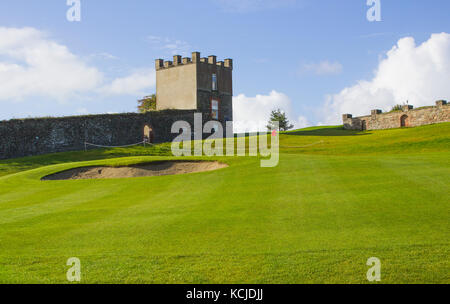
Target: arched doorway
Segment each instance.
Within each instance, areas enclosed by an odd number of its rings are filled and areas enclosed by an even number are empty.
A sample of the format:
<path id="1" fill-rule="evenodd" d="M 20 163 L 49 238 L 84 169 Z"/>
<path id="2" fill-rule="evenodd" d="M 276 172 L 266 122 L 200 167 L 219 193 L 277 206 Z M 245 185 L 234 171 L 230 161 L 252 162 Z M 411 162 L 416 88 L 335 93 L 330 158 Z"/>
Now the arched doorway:
<path id="1" fill-rule="evenodd" d="M 367 123 L 364 119 L 361 123 L 361 129 L 362 131 L 366 131 L 367 129 Z"/>
<path id="2" fill-rule="evenodd" d="M 409 125 L 409 120 L 407 115 L 403 115 L 402 117 L 401 115 L 400 124 L 402 128 L 404 127 L 408 127 Z"/>
<path id="3" fill-rule="evenodd" d="M 149 125 L 145 125 L 144 128 L 144 141 L 145 141 L 149 143 L 153 143 L 154 141 L 154 133 L 153 128 Z"/>

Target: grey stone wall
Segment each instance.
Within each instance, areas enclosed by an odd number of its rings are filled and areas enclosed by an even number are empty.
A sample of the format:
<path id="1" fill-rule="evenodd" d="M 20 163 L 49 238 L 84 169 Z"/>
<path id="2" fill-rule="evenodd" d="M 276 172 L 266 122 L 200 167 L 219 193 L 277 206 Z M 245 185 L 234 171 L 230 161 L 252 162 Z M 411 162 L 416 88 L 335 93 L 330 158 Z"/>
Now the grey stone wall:
<path id="1" fill-rule="evenodd" d="M 448 122 L 450 121 L 450 105 L 445 101 L 436 101 L 436 106 L 432 106 L 415 109 L 411 106 L 404 106 L 402 110 L 394 112 L 384 113 L 380 110 L 373 110 L 371 115 L 358 117 L 354 117 L 350 114 L 344 114 L 343 117 L 344 129 L 361 130 L 375 130 L 395 128 L 406 127 L 413 127 L 437 123 Z"/>
<path id="2" fill-rule="evenodd" d="M 149 125 L 153 130 L 154 143 L 169 142 L 179 134 L 171 134 L 171 128 L 174 121 L 183 120 L 189 122 L 193 128 L 195 110 L 168 110 L 166 111 L 151 112 L 144 114 L 133 113 L 102 115 L 97 115 L 51 118 L 44 118 L 0 121 L 0 159 L 19 157 L 58 152 L 84 150 L 84 142 L 108 146 L 118 146 L 132 144 L 143 141 L 145 125 Z M 203 124 L 208 120 L 208 116 L 203 114 Z"/>

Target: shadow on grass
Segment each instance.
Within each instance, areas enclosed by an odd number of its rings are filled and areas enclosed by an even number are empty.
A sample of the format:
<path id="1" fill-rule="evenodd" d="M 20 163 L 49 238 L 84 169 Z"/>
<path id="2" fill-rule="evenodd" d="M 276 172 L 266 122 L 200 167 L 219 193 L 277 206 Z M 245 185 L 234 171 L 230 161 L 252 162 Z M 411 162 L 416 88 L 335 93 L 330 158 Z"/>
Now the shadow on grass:
<path id="1" fill-rule="evenodd" d="M 347 130 L 340 126 L 334 127 L 318 127 L 303 129 L 301 130 L 282 133 L 284 135 L 307 136 L 361 136 L 370 135 L 371 133 L 361 131 L 357 130 Z"/>
<path id="2" fill-rule="evenodd" d="M 139 147 L 119 148 L 107 149 L 103 148 L 99 149 L 94 149 L 86 151 L 74 151 L 54 153 L 34 156 L 25 157 L 0 160 L 0 176 L 1 176 L 35 168 L 69 162 L 89 161 L 93 160 L 115 158 L 133 156 L 170 156 L 168 148 L 163 145 L 159 146 L 145 147 Z"/>

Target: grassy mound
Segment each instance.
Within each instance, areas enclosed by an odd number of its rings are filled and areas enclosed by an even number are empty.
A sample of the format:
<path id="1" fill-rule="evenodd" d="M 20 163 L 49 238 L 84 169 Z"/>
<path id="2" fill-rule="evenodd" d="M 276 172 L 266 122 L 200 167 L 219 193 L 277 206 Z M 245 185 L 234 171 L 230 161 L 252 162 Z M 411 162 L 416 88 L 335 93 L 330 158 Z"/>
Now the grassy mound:
<path id="1" fill-rule="evenodd" d="M 450 123 L 415 128 L 364 132 L 346 131 L 338 127 L 309 128 L 285 133 L 280 138 L 281 153 L 279 167 L 261 169 L 258 157 L 232 157 L 212 158 L 230 166 L 222 170 L 184 175 L 102 180 L 77 180 L 41 182 L 43 176 L 81 166 L 123 166 L 172 159 L 167 153 L 167 145 L 66 153 L 0 161 L 0 283 L 28 282 L 33 283 L 66 283 L 67 259 L 76 256 L 82 261 L 82 283 L 366 283 L 367 258 L 377 257 L 382 261 L 382 283 L 449 283 L 449 187 L 447 182 L 450 172 Z M 212 160 L 206 157 L 185 159 Z"/>

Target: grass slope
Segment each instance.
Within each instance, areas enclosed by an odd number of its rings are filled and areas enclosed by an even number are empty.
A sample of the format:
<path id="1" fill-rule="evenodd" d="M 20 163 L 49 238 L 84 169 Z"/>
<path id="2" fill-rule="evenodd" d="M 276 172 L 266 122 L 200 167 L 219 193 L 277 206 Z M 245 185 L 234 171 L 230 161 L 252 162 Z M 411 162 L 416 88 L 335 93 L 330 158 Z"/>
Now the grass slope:
<path id="1" fill-rule="evenodd" d="M 364 132 L 346 131 L 336 127 L 310 128 L 281 134 L 280 165 L 275 168 L 260 168 L 258 158 L 246 157 L 214 158 L 230 164 L 229 168 L 217 171 L 184 175 L 115 180 L 39 181 L 42 176 L 62 170 L 87 165 L 123 165 L 171 158 L 163 147 L 102 150 L 66 153 L 0 161 L 0 279 L 0 283 L 66 283 L 67 258 L 78 257 L 82 262 L 82 283 L 366 283 L 367 259 L 374 256 L 382 261 L 382 283 L 449 283 L 449 223 L 450 123 L 417 128 Z"/>

